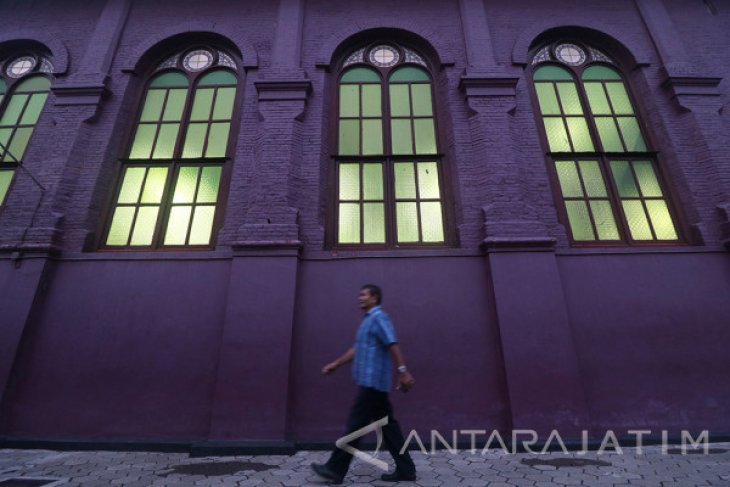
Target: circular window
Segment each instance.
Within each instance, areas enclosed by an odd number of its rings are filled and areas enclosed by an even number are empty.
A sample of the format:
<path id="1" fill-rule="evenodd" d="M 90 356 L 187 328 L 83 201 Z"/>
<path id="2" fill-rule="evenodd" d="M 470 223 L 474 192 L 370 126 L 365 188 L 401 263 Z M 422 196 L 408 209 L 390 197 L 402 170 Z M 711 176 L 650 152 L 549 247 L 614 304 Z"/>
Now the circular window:
<path id="1" fill-rule="evenodd" d="M 205 50 L 197 50 L 191 52 L 186 55 L 183 61 L 183 65 L 187 70 L 195 72 L 203 70 L 212 65 L 213 61 L 213 54 Z"/>
<path id="2" fill-rule="evenodd" d="M 381 67 L 387 67 L 395 65 L 399 60 L 399 54 L 397 50 L 390 46 L 377 46 L 370 51 L 369 60 L 374 64 Z"/>
<path id="3" fill-rule="evenodd" d="M 560 44 L 555 49 L 555 54 L 556 58 L 566 64 L 574 66 L 582 64 L 586 61 L 586 54 L 581 48 L 573 44 Z"/>
<path id="4" fill-rule="evenodd" d="M 36 64 L 36 59 L 30 56 L 25 56 L 16 59 L 8 64 L 6 71 L 7 75 L 14 78 L 19 78 L 31 71 L 32 71 Z"/>

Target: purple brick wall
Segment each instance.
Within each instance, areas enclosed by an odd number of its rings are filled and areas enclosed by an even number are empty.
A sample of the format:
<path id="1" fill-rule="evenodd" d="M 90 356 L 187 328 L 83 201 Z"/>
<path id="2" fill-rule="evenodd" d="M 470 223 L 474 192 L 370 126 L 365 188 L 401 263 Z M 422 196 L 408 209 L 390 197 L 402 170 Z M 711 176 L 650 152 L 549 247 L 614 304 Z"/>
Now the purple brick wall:
<path id="1" fill-rule="evenodd" d="M 0 438 L 224 440 L 328 440 L 338 436 L 353 388 L 347 371 L 324 379 L 319 368 L 349 346 L 359 318 L 354 299 L 360 283 L 380 282 L 418 386 L 410 395 L 393 397 L 403 425 L 423 430 L 535 428 L 543 433 L 557 427 L 567 438 L 586 428 L 599 437 L 604 428 L 709 429 L 715 434 L 730 433 L 727 364 L 730 279 L 726 243 L 730 238 L 730 125 L 727 81 L 730 10 L 722 3 L 713 17 L 701 3 L 684 0 L 559 1 L 433 0 L 382 1 L 284 0 L 280 2 L 217 0 L 202 9 L 199 1 L 125 0 L 52 2 L 39 0 L 3 2 L 0 57 L 11 55 L 17 41 L 32 40 L 51 50 L 57 69 L 53 90 L 26 154 L 25 165 L 47 189 L 43 194 L 26 175 L 18 173 L 0 216 Z M 432 64 L 449 203 L 458 244 L 449 249 L 333 252 L 325 248 L 333 135 L 331 118 L 335 78 L 331 65 L 359 44 L 388 38 L 420 50 Z M 681 213 L 688 244 L 668 248 L 572 249 L 556 209 L 525 70 L 532 43 L 568 34 L 597 45 L 622 64 Z M 224 218 L 215 250 L 200 252 L 101 252 L 95 249 L 122 155 L 126 152 L 147 70 L 167 51 L 206 41 L 219 42 L 242 59 L 243 91 Z"/>

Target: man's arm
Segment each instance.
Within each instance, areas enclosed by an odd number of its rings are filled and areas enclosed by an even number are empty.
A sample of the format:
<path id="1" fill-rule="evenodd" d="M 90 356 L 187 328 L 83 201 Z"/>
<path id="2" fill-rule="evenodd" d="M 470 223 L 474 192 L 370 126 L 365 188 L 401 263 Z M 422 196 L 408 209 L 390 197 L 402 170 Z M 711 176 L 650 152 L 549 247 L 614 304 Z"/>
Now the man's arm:
<path id="1" fill-rule="evenodd" d="M 328 374 L 334 371 L 339 367 L 348 363 L 352 361 L 354 357 L 354 347 L 351 347 L 342 355 L 338 358 L 332 362 L 324 366 L 322 370 L 322 374 Z"/>
<path id="2" fill-rule="evenodd" d="M 415 381 L 409 371 L 401 372 L 398 370 L 398 382 L 397 389 L 407 393 L 414 385 Z M 405 368 L 405 360 L 398 344 L 399 343 L 392 343 L 389 348 L 394 363 L 397 369 Z"/>

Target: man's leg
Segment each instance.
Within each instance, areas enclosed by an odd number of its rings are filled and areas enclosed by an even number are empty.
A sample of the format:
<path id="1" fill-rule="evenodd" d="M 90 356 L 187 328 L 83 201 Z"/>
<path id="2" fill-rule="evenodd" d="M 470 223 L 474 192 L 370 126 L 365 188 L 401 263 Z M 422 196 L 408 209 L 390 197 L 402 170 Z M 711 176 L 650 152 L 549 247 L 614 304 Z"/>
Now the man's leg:
<path id="1" fill-rule="evenodd" d="M 387 449 L 394 459 L 396 466 L 396 472 L 405 475 L 415 475 L 415 465 L 407 449 L 401 454 L 400 452 L 404 445 L 405 441 L 398 421 L 394 418 L 392 409 L 387 392 L 377 391 L 378 396 L 377 407 L 375 411 L 377 419 L 388 415 L 388 424 L 382 427 L 383 439 Z"/>
<path id="2" fill-rule="evenodd" d="M 357 396 L 350 410 L 345 434 L 349 434 L 366 426 L 373 421 L 372 410 L 373 412 L 373 394 L 374 390 L 363 387 L 359 387 Z M 349 453 L 337 447 L 335 447 L 329 459 L 325 465 L 342 478 L 347 472 L 353 456 Z M 358 438 L 348 443 L 352 446 L 356 448 L 362 438 Z"/>

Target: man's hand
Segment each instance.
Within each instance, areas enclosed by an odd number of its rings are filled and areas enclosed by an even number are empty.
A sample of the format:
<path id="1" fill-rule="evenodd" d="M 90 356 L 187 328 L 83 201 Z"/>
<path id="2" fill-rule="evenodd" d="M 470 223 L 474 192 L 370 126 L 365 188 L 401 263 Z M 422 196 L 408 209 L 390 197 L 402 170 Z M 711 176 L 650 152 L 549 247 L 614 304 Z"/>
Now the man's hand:
<path id="1" fill-rule="evenodd" d="M 327 375 L 331 373 L 337 369 L 338 368 L 338 364 L 334 361 L 325 365 L 322 370 L 322 374 Z"/>
<path id="2" fill-rule="evenodd" d="M 414 377 L 408 372 L 404 372 L 406 373 L 398 374 L 398 384 L 396 389 L 401 391 L 405 393 L 409 391 L 414 386 L 415 382 Z"/>

